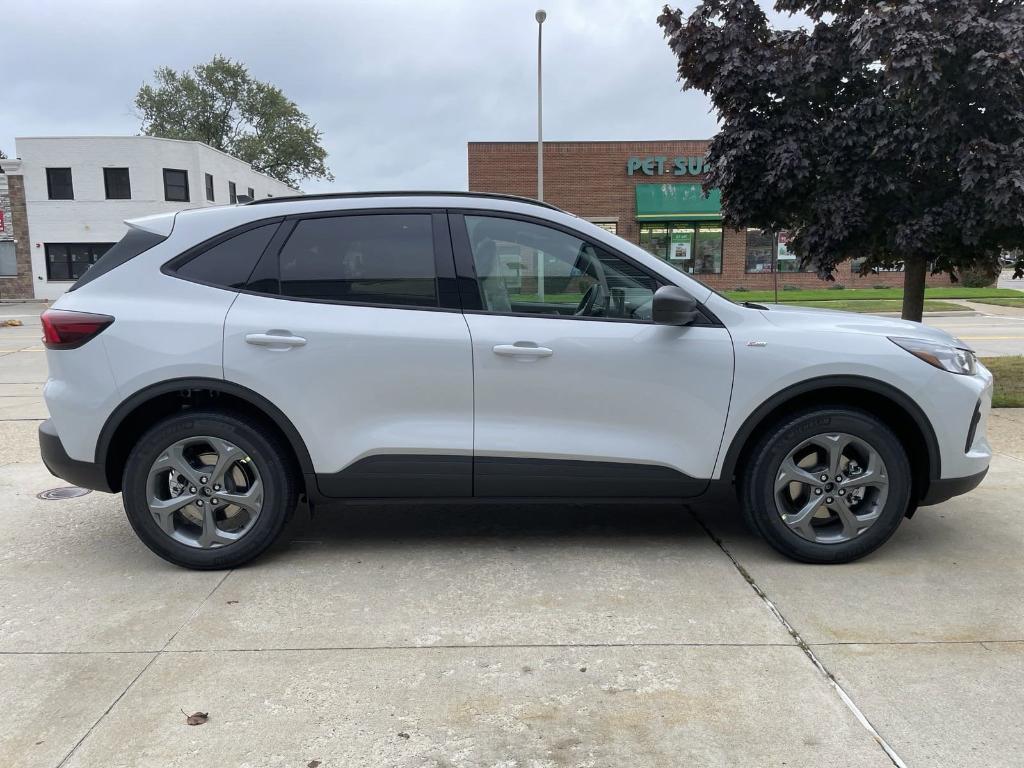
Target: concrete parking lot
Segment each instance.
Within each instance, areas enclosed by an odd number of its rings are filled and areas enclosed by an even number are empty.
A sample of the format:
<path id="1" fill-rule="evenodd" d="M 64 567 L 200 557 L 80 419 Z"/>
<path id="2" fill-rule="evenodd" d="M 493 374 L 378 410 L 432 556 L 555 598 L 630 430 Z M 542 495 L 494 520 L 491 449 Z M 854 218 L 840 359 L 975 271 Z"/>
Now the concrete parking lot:
<path id="1" fill-rule="evenodd" d="M 0 542 L 0 766 L 315 766 L 835 766 L 1014 766 L 1024 749 L 1024 411 L 995 412 L 990 429 L 997 452 L 987 481 L 970 495 L 918 512 L 881 551 L 851 566 L 815 567 L 786 561 L 744 530 L 731 504 L 684 508 L 626 506 L 361 506 L 296 517 L 278 546 L 252 566 L 229 572 L 190 572 L 167 565 L 136 541 L 116 497 L 97 493 L 62 501 L 40 500 L 35 494 L 62 484 L 39 464 L 34 430 L 46 411 L 40 397 L 46 362 L 38 342 L 37 306 L 5 307 L 0 314 L 24 315 L 25 327 L 0 329 Z M 183 713 L 209 712 L 208 723 L 189 727 Z"/>

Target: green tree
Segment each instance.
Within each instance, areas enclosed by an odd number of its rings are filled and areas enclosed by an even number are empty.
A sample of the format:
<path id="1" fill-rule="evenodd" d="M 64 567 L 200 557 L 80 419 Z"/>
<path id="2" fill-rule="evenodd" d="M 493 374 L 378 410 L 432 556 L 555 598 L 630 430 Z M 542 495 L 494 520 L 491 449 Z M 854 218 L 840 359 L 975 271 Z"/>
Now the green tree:
<path id="1" fill-rule="evenodd" d="M 678 61 L 678 75 L 684 86 L 706 92 L 720 116 L 721 130 L 711 144 L 706 188 L 721 188 L 724 220 L 734 225 L 793 230 L 795 251 L 824 278 L 830 280 L 838 262 L 864 256 L 862 274 L 901 263 L 905 266 L 904 318 L 921 320 L 927 270 L 954 276 L 971 269 L 992 269 L 1000 252 L 1024 246 L 1024 0 L 775 0 L 777 11 L 802 12 L 814 21 L 810 29 L 773 29 L 756 0 L 703 0 L 688 17 L 666 6 L 658 20 Z M 1024 259 L 1017 262 L 1016 276 L 1024 275 Z"/>
<path id="2" fill-rule="evenodd" d="M 168 67 L 161 67 L 154 72 L 155 85 L 143 84 L 134 99 L 140 114 L 143 134 L 159 137 L 200 141 L 250 163 L 253 168 L 294 187 L 303 179 L 312 178 L 334 179 L 325 163 L 327 153 L 321 144 L 322 134 L 304 113 L 275 86 L 252 78 L 243 64 L 218 55 L 209 62 L 180 73 Z"/>

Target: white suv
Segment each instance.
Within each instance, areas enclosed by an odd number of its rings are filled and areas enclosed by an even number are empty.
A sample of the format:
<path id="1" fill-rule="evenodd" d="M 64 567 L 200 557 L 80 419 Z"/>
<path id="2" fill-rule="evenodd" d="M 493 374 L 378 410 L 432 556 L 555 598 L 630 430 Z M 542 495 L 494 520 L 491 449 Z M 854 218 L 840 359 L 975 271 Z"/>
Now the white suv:
<path id="1" fill-rule="evenodd" d="M 748 524 L 784 554 L 808 562 L 846 562 L 880 546 L 915 509 L 969 491 L 982 481 L 992 456 L 985 435 L 993 378 L 963 343 L 939 330 L 900 320 L 782 306 L 737 305 L 624 239 L 551 206 L 508 196 L 459 193 L 384 193 L 310 196 L 180 212 L 130 221 L 130 232 L 43 316 L 50 375 L 44 394 L 52 417 L 39 428 L 43 460 L 53 473 L 77 485 L 122 494 L 128 519 L 143 542 L 170 562 L 194 568 L 225 568 L 254 558 L 272 543 L 302 496 L 312 505 L 351 499 L 621 499 L 624 515 L 635 500 L 693 501 L 724 487 L 736 487 Z"/>

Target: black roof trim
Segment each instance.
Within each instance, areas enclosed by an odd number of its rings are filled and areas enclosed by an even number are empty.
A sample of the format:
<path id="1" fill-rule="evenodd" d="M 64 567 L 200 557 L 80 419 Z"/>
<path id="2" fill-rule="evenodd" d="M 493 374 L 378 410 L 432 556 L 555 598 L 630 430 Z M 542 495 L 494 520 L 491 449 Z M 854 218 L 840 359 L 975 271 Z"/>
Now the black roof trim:
<path id="1" fill-rule="evenodd" d="M 284 196 L 258 199 L 244 204 L 249 205 L 257 205 L 312 200 L 361 198 L 376 197 L 415 197 L 438 196 L 498 199 L 535 205 L 562 212 L 562 209 L 547 203 L 526 197 L 506 194 L 481 192 L 453 191 L 434 191 L 416 190 L 414 191 L 380 191 L 360 192 L 320 193 L 305 195 Z"/>

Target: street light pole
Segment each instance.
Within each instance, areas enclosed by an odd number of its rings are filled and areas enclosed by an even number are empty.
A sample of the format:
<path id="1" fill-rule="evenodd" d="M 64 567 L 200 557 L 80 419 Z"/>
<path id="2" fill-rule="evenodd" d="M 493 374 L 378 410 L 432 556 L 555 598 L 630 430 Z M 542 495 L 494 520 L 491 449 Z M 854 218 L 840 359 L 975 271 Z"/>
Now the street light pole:
<path id="1" fill-rule="evenodd" d="M 542 26 L 546 18 L 546 13 L 543 9 L 535 12 L 535 18 L 538 24 L 537 76 L 537 155 L 537 199 L 542 202 L 544 198 L 543 187 L 543 135 L 542 112 Z"/>

